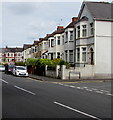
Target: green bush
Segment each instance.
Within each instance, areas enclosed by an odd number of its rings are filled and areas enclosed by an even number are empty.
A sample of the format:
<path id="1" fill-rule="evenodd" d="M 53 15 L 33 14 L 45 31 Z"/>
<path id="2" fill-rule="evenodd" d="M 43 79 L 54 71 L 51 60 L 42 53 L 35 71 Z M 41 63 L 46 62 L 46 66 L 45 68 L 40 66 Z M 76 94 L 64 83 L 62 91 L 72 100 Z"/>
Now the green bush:
<path id="1" fill-rule="evenodd" d="M 37 65 L 37 61 L 39 61 L 39 59 L 29 58 L 28 58 L 26 62 L 26 64 L 27 66 L 32 65 L 32 66 Z"/>
<path id="2" fill-rule="evenodd" d="M 52 66 L 60 65 L 58 64 L 63 60 L 59 58 L 54 58 L 52 61 Z"/>
<path id="3" fill-rule="evenodd" d="M 52 65 L 52 61 L 49 59 L 38 59 L 40 60 L 36 62 L 36 65 L 40 67 L 44 67 L 46 65 L 51 66 Z"/>
<path id="4" fill-rule="evenodd" d="M 26 65 L 25 62 L 15 62 L 15 65 L 18 66 L 25 66 Z"/>

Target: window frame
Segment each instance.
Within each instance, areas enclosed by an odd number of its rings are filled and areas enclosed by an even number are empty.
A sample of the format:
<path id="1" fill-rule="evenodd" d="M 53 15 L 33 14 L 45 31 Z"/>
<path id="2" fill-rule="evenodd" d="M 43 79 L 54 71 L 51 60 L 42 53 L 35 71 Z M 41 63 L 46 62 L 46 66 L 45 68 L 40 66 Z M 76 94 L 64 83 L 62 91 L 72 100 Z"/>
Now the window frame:
<path id="1" fill-rule="evenodd" d="M 82 26 L 82 37 L 87 37 L 87 25 L 85 24 L 83 25 Z"/>
<path id="2" fill-rule="evenodd" d="M 87 48 L 86 47 L 82 47 L 82 62 L 87 62 Z M 85 50 L 86 51 L 83 50 L 84 48 Z M 84 56 L 85 54 L 85 58 Z"/>

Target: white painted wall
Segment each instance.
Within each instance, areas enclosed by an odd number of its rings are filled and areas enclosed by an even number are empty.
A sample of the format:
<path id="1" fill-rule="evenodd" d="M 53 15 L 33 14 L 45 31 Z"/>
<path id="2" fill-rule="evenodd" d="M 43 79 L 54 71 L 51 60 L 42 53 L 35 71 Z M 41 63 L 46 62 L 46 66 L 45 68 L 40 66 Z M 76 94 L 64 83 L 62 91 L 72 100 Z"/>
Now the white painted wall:
<path id="1" fill-rule="evenodd" d="M 96 21 L 95 24 L 96 29 L 95 38 L 96 36 L 95 41 L 95 52 L 96 52 L 95 56 L 96 60 L 95 67 L 95 74 L 98 74 L 96 75 L 100 74 L 107 75 L 111 74 L 111 22 L 100 21 Z"/>

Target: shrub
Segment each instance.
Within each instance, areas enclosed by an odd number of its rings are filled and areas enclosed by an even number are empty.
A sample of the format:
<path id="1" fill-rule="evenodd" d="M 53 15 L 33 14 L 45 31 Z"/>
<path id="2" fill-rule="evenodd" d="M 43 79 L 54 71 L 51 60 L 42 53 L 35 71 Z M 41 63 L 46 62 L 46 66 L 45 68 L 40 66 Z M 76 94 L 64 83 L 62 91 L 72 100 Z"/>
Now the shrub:
<path id="1" fill-rule="evenodd" d="M 25 62 L 15 62 L 15 65 L 18 66 L 25 66 L 26 65 Z"/>
<path id="2" fill-rule="evenodd" d="M 63 60 L 59 58 L 54 58 L 52 61 L 52 66 L 60 65 L 58 64 Z"/>
<path id="3" fill-rule="evenodd" d="M 33 66 L 37 65 L 37 61 L 39 61 L 39 59 L 29 58 L 28 58 L 26 62 L 26 64 L 27 66 L 32 65 Z"/>
<path id="4" fill-rule="evenodd" d="M 40 67 L 44 67 L 46 65 L 51 66 L 52 65 L 52 61 L 49 59 L 39 59 L 36 63 L 36 65 Z"/>

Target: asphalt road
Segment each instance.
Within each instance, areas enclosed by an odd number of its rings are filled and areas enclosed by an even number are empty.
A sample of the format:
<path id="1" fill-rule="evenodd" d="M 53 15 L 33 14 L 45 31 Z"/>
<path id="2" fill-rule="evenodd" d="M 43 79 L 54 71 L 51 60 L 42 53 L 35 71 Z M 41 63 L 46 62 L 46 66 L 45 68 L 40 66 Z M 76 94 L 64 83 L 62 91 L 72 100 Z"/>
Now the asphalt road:
<path id="1" fill-rule="evenodd" d="M 107 118 L 111 118 L 111 99 L 113 96 L 110 91 L 110 82 L 102 83 L 104 82 L 82 83 L 58 83 L 46 82 L 36 81 L 30 78 L 21 77 L 17 77 L 10 75 L 4 74 L 3 72 L 3 75 L 0 81 L 2 81 L 2 118 L 54 118 L 70 118 L 79 119 L 77 118 L 84 119 L 90 119 L 88 120 L 94 119 L 101 120 Z"/>

